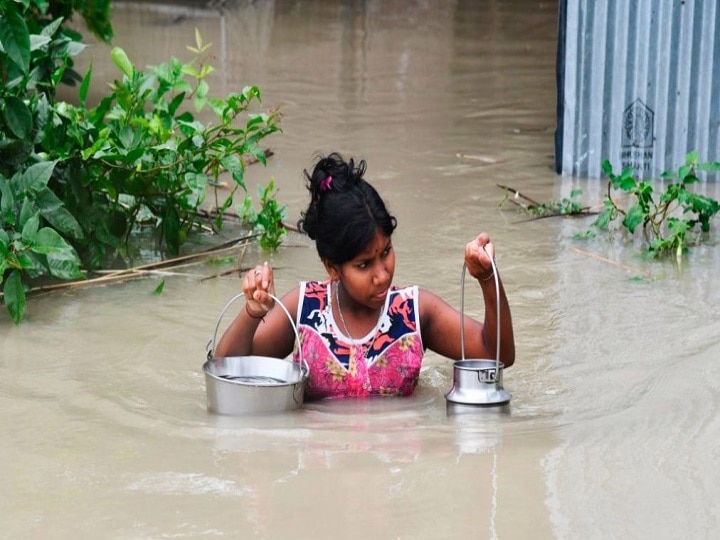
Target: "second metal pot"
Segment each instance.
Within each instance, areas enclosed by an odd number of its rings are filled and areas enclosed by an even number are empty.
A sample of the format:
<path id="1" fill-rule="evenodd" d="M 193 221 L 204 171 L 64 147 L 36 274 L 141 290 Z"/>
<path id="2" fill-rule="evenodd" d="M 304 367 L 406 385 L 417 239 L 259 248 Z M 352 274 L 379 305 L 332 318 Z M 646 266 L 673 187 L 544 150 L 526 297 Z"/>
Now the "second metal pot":
<path id="1" fill-rule="evenodd" d="M 231 357 L 215 357 L 214 352 L 218 329 L 223 315 L 234 301 L 244 296 L 242 292 L 230 300 L 219 315 L 214 334 L 203 369 L 205 375 L 208 411 L 223 415 L 243 415 L 276 413 L 298 409 L 303 403 L 305 386 L 309 377 L 309 366 L 303 359 L 298 332 L 291 315 L 279 299 L 273 296 L 276 303 L 285 312 L 296 335 L 296 343 L 299 350 L 299 362 L 288 359 L 252 355 Z"/>

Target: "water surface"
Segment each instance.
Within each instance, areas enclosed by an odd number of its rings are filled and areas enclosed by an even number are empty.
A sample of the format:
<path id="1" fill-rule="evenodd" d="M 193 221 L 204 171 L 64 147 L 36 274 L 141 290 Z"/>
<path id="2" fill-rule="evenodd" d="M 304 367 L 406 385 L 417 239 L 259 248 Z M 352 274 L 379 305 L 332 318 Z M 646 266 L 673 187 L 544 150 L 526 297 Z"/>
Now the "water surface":
<path id="1" fill-rule="evenodd" d="M 26 321 L 16 327 L 0 314 L 0 475 L 3 479 L 0 536 L 7 538 L 490 538 L 710 538 L 720 532 L 720 486 L 717 481 L 720 332 L 717 245 L 693 249 L 680 265 L 648 262 L 620 237 L 573 240 L 592 220 L 544 219 L 530 222 L 502 199 L 497 183 L 509 185 L 538 200 L 560 198 L 580 187 L 591 205 L 603 197 L 604 183 L 554 175 L 556 2 L 522 1 L 224 2 L 222 10 L 167 3 L 113 3 L 116 40 L 140 66 L 184 55 L 197 27 L 214 48 L 212 90 L 219 95 L 252 83 L 262 87 L 265 107 L 282 107 L 284 132 L 268 141 L 275 154 L 264 168 L 251 166 L 247 181 L 251 193 L 274 177 L 290 221 L 296 221 L 307 199 L 301 176 L 317 152 L 338 151 L 368 160 L 368 174 L 398 218 L 396 283 L 415 283 L 434 290 L 459 307 L 463 246 L 479 232 L 491 234 L 516 323 L 517 361 L 505 374 L 505 387 L 514 395 L 509 408 L 448 408 L 444 396 L 452 384 L 452 363 L 429 353 L 416 394 L 408 399 L 320 402 L 290 414 L 259 418 L 223 418 L 208 414 L 201 366 L 221 308 L 240 290 L 236 276 L 204 279 L 230 267 L 207 264 L 188 265 L 170 274 L 40 296 L 29 301 Z M 312 244 L 293 234 L 279 253 L 270 257 L 251 246 L 241 264 L 270 260 L 277 269 L 278 292 L 304 279 L 324 277 Z M 92 45 L 78 65 L 94 64 L 93 97 L 116 75 L 105 46 Z M 482 317 L 479 290 L 468 286 L 465 309 Z M 165 292 L 152 294 L 162 278 Z"/>

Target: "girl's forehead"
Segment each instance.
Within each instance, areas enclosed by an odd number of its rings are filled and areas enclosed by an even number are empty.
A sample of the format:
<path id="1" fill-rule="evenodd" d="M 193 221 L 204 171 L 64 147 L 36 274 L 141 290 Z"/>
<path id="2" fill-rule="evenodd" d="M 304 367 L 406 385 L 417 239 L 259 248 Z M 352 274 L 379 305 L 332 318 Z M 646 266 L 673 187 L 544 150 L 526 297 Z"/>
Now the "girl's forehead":
<path id="1" fill-rule="evenodd" d="M 391 238 L 378 229 L 374 234 L 373 238 L 366 247 L 357 254 L 354 259 L 361 259 L 373 256 L 380 252 L 382 252 L 390 242 Z"/>

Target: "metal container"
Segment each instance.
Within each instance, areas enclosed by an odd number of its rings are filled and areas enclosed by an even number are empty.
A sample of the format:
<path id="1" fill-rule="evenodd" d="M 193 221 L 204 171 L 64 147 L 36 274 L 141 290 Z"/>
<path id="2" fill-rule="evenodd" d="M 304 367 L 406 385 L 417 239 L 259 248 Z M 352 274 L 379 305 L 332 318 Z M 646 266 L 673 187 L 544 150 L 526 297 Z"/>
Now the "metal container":
<path id="1" fill-rule="evenodd" d="M 498 364 L 496 360 L 481 359 L 479 360 L 462 360 L 454 362 L 453 371 L 453 387 L 445 398 L 454 403 L 473 405 L 498 405 L 510 401 L 510 394 L 504 390 L 502 381 L 503 377 L 503 363 Z"/>
<path id="2" fill-rule="evenodd" d="M 239 294 L 228 302 L 219 315 L 215 330 L 203 369 L 205 375 L 208 411 L 223 415 L 235 415 L 266 414 L 290 411 L 298 408 L 303 404 L 304 391 L 309 375 L 309 367 L 302 357 L 299 336 L 293 320 L 288 311 L 278 298 L 272 297 L 286 314 L 295 333 L 299 354 L 299 362 L 287 359 L 251 355 L 234 357 L 214 357 L 214 352 L 218 329 L 223 316 L 231 304 L 244 294 Z"/>
<path id="3" fill-rule="evenodd" d="M 504 366 L 500 361 L 500 311 L 498 305 L 497 322 L 497 351 L 495 360 L 487 359 L 465 359 L 464 340 L 464 325 L 461 323 L 461 360 L 455 361 L 453 369 L 453 385 L 450 391 L 445 396 L 448 402 L 467 405 L 490 406 L 500 405 L 509 402 L 512 395 L 503 388 L 503 370 Z M 464 316 L 464 281 L 466 268 L 463 264 L 461 279 L 461 322 Z M 495 263 L 491 257 L 491 262 L 495 279 L 496 299 L 500 297 L 499 280 Z"/>

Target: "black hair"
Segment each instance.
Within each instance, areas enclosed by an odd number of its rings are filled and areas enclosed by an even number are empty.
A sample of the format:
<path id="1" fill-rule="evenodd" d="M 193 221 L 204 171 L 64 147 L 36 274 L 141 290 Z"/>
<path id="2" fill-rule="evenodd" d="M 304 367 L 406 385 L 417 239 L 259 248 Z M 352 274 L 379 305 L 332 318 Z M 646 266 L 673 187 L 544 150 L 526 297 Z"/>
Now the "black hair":
<path id="1" fill-rule="evenodd" d="M 384 202 L 376 190 L 363 177 L 366 170 L 366 162 L 362 159 L 357 165 L 351 157 L 347 163 L 339 153 L 332 153 L 325 157 L 319 158 L 311 174 L 303 170 L 310 196 L 310 203 L 298 222 L 298 229 L 314 240 L 320 258 L 339 265 L 351 260 L 367 247 L 378 229 L 389 238 L 397 226 L 397 219 L 389 213 Z"/>

